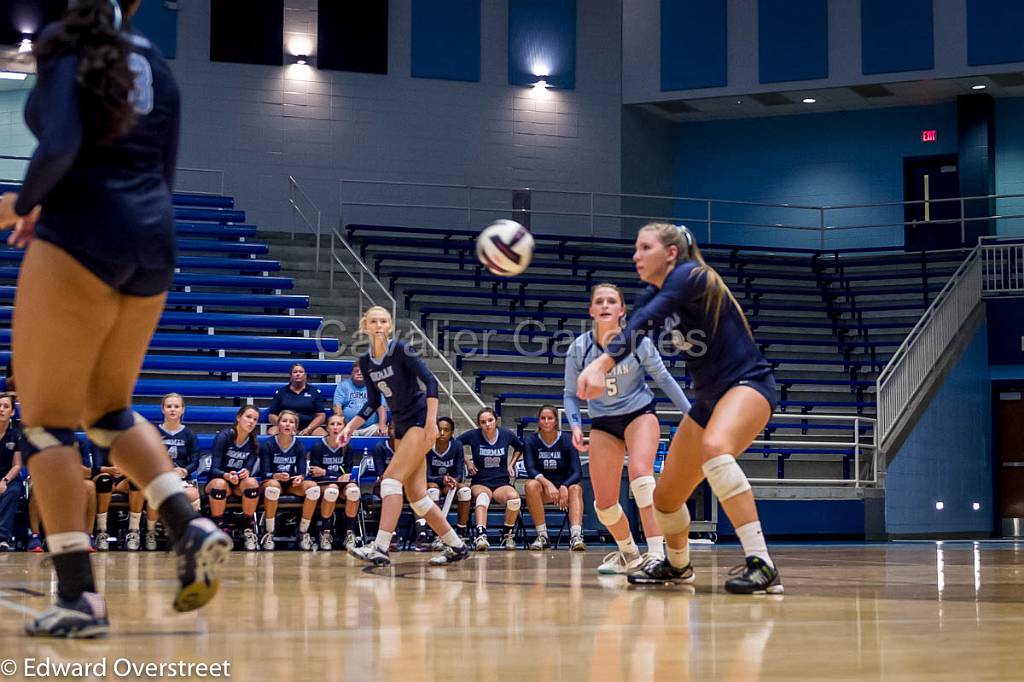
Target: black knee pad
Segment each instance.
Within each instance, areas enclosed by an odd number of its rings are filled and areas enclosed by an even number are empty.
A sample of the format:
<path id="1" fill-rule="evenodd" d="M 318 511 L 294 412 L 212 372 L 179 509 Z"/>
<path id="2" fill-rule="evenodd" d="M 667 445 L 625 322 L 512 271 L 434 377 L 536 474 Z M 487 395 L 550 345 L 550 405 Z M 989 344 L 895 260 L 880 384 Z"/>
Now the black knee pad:
<path id="1" fill-rule="evenodd" d="M 110 448 L 121 434 L 139 424 L 148 423 L 143 417 L 128 408 L 110 412 L 103 416 L 94 424 L 86 430 L 86 434 L 92 442 L 101 447 Z"/>
<path id="2" fill-rule="evenodd" d="M 20 447 L 26 462 L 35 454 L 44 450 L 59 447 L 77 447 L 77 439 L 74 430 L 61 428 L 33 427 L 24 427 L 20 441 Z"/>
<path id="3" fill-rule="evenodd" d="M 210 491 L 209 496 L 211 499 L 220 500 L 225 500 L 228 495 L 228 491 L 224 489 L 219 488 L 215 488 Z"/>
<path id="4" fill-rule="evenodd" d="M 261 490 L 257 487 L 253 487 L 255 488 L 250 488 L 243 491 L 243 497 L 251 499 L 258 499 L 261 495 Z"/>
<path id="5" fill-rule="evenodd" d="M 107 474 L 101 474 L 94 479 L 96 492 L 103 494 L 111 493 L 113 489 L 114 483 L 113 478 Z"/>

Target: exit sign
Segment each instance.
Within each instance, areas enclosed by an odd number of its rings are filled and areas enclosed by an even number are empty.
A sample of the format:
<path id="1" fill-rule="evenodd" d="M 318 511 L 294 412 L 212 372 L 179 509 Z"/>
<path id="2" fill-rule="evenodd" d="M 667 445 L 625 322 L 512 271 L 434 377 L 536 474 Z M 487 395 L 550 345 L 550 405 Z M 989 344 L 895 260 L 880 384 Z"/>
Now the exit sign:
<path id="1" fill-rule="evenodd" d="M 924 130 L 921 134 L 921 138 L 922 142 L 928 143 L 935 142 L 937 138 L 937 130 Z"/>

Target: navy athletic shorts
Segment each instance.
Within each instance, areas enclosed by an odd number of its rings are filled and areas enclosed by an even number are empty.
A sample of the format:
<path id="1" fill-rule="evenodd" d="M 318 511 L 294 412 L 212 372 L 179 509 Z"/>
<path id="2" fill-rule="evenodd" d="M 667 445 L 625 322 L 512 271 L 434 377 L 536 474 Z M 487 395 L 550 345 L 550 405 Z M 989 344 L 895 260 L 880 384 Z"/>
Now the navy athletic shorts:
<path id="1" fill-rule="evenodd" d="M 706 428 L 715 407 L 720 399 L 727 391 L 736 386 L 749 386 L 765 397 L 773 411 L 778 402 L 778 391 L 772 370 L 768 369 L 750 375 L 711 393 L 710 397 L 696 398 L 692 403 L 688 416 L 702 428 Z"/>
<path id="2" fill-rule="evenodd" d="M 656 414 L 655 401 L 652 400 L 649 404 L 644 407 L 629 413 L 622 415 L 612 415 L 592 418 L 591 425 L 591 430 L 598 430 L 607 433 L 620 440 L 624 440 L 626 429 L 630 423 L 640 416 L 647 414 Z"/>

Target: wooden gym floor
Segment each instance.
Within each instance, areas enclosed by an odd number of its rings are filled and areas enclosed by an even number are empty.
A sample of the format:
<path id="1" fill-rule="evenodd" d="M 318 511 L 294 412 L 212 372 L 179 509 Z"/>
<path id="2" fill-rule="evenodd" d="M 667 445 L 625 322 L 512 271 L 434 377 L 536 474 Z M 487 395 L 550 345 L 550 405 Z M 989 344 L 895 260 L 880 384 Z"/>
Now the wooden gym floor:
<path id="1" fill-rule="evenodd" d="M 563 550 L 543 553 L 491 551 L 450 569 L 428 568 L 425 554 L 397 553 L 392 569 L 367 570 L 343 553 L 237 553 L 231 557 L 222 590 L 213 604 L 197 614 L 177 615 L 170 610 L 173 564 L 165 553 L 116 553 L 94 555 L 99 583 L 107 598 L 115 630 L 108 639 L 93 641 L 30 640 L 20 634 L 25 611 L 46 606 L 51 585 L 50 570 L 39 565 L 43 555 L 0 554 L 0 659 L 87 663 L 124 657 L 135 663 L 229 662 L 232 680 L 509 680 L 539 682 L 551 680 L 886 679 L 1024 679 L 1024 544 L 993 542 L 774 545 L 773 554 L 783 573 L 785 596 L 742 597 L 724 594 L 720 584 L 740 556 L 737 546 L 695 547 L 696 588 L 627 589 L 623 578 L 599 578 L 594 571 L 605 549 L 574 556 Z M 7 679 L 21 679 L 22 668 Z"/>

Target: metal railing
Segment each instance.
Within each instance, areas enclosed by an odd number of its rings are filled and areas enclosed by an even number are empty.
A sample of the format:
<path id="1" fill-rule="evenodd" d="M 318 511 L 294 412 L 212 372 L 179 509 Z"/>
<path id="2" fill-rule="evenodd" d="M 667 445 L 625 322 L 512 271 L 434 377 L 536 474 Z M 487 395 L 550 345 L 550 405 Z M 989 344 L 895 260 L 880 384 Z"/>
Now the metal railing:
<path id="1" fill-rule="evenodd" d="M 221 196 L 225 194 L 225 170 L 215 169 L 179 167 L 175 170 L 175 184 L 174 191 Z M 0 177 L 0 182 L 22 183 L 28 166 L 31 156 L 9 155 L 0 155 Z"/>
<path id="2" fill-rule="evenodd" d="M 981 248 L 982 289 L 983 295 L 1018 294 L 1024 292 L 1024 242 L 991 243 L 983 238 Z"/>
<path id="3" fill-rule="evenodd" d="M 322 212 L 316 204 L 301 187 L 293 176 L 288 175 L 288 199 L 292 212 L 292 228 L 291 232 L 293 240 L 295 232 L 294 227 L 297 216 L 306 227 L 315 237 L 315 272 L 319 272 L 320 260 L 322 225 Z M 305 205 L 305 212 L 299 202 Z"/>
<path id="4" fill-rule="evenodd" d="M 365 309 L 364 302 L 370 306 L 379 305 L 378 301 L 386 301 L 390 306 L 396 334 L 400 326 L 397 301 L 380 281 L 337 229 L 332 229 L 330 243 L 330 291 L 334 291 L 336 266 L 345 273 L 359 292 L 359 320 Z M 467 396 L 477 409 L 485 407 L 485 403 L 423 329 L 412 318 L 404 320 L 410 331 L 409 339 L 415 343 L 422 343 L 424 359 L 436 361 L 432 370 L 438 379 L 439 389 L 445 396 L 452 407 L 462 419 L 465 427 L 470 428 L 475 425 L 475 420 L 459 398 L 460 394 Z M 367 289 L 368 284 L 374 286 L 379 292 L 376 299 Z M 346 265 L 345 255 L 351 262 Z"/>
<path id="5" fill-rule="evenodd" d="M 877 428 L 877 444 L 884 449 L 896 425 L 905 412 L 911 408 L 919 392 L 929 379 L 934 368 L 981 301 L 982 285 L 979 247 L 974 247 L 915 325 L 877 378 L 876 397 L 878 419 Z"/>

